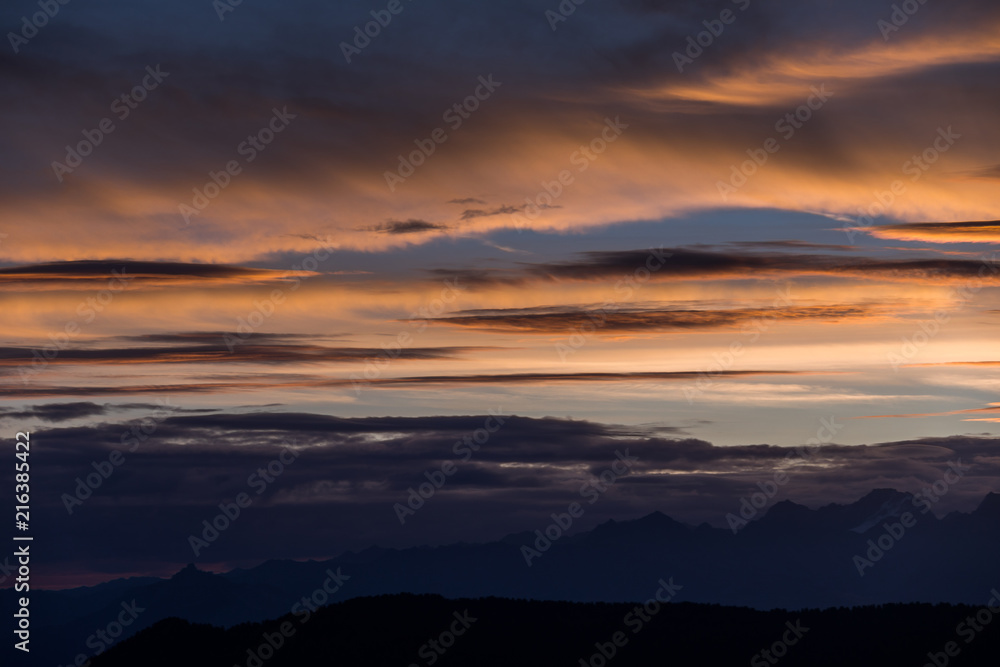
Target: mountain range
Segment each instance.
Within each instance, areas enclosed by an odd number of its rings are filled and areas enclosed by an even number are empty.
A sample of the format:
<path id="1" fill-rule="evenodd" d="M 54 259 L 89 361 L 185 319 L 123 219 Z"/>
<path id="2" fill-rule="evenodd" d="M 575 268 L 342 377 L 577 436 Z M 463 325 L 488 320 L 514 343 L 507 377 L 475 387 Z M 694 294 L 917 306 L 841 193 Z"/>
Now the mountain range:
<path id="1" fill-rule="evenodd" d="M 1000 494 L 989 493 L 974 512 L 936 517 L 917 496 L 879 488 L 854 503 L 813 509 L 785 500 L 743 524 L 731 520 L 734 528 L 686 525 L 656 511 L 637 520 L 604 522 L 589 531 L 556 537 L 547 547 L 539 532 L 511 534 L 496 542 L 396 549 L 375 547 L 322 561 L 272 560 L 255 567 L 213 575 L 189 565 L 170 578 L 128 578 L 84 588 L 32 592 L 32 627 L 45 641 L 32 648 L 53 664 L 72 664 L 76 655 L 89 656 L 166 618 L 224 627 L 294 614 L 301 617 L 327 604 L 365 596 L 406 593 L 439 595 L 448 598 L 502 597 L 579 602 L 636 602 L 651 599 L 664 581 L 679 587 L 674 600 L 768 609 L 800 609 L 916 602 L 984 605 L 1000 583 Z M 13 608 L 13 590 L 0 591 L 4 608 Z M 127 626 L 115 627 L 127 607 L 134 617 Z"/>
<path id="2" fill-rule="evenodd" d="M 983 609 L 970 606 L 902 604 L 785 612 L 683 602 L 641 605 L 634 603 L 580 603 L 492 598 L 446 599 L 439 596 L 403 594 L 357 598 L 329 605 L 304 621 L 290 615 L 259 624 L 242 624 L 226 629 L 166 618 L 97 658 L 91 667 L 295 667 L 321 665 L 440 667 L 572 666 L 577 667 L 676 665 L 736 665 L 798 667 L 903 667 L 911 665 L 994 667 L 1000 654 L 1000 633 L 969 622 Z"/>

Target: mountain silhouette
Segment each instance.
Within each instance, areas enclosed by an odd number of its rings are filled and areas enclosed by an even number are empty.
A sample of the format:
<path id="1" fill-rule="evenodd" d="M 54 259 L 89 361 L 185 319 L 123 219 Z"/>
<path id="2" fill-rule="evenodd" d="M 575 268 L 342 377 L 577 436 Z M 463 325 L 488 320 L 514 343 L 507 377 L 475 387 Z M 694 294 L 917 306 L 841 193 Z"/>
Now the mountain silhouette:
<path id="1" fill-rule="evenodd" d="M 225 629 L 167 618 L 94 660 L 92 667 L 219 667 L 300 667 L 304 665 L 416 665 L 498 667 L 503 666 L 606 665 L 647 667 L 651 665 L 771 665 L 821 667 L 877 667 L 934 664 L 993 666 L 1000 655 L 1000 632 L 972 633 L 967 620 L 982 608 L 945 605 L 912 604 L 794 611 L 769 611 L 681 602 L 639 606 L 635 603 L 577 603 L 490 598 L 453 600 L 431 595 L 416 596 L 405 594 L 354 599 L 331 605 L 306 618 L 289 615 L 260 624 L 245 624 Z M 952 657 L 944 652 L 951 641 Z"/>
<path id="2" fill-rule="evenodd" d="M 124 579 L 89 588 L 32 592 L 32 627 L 49 639 L 36 650 L 54 664 L 69 664 L 77 654 L 88 653 L 87 638 L 114 619 L 122 604 L 134 602 L 145 610 L 121 635 L 121 640 L 166 618 L 176 617 L 192 623 L 225 627 L 279 617 L 322 589 L 332 577 L 343 578 L 335 593 L 316 594 L 315 606 L 363 596 L 406 593 L 443 595 L 448 598 L 508 597 L 581 602 L 630 602 L 648 599 L 660 579 L 671 579 L 684 587 L 676 600 L 767 609 L 799 609 L 915 602 L 983 605 L 997 585 L 1000 556 L 1000 494 L 990 493 L 971 514 L 954 512 L 940 519 L 923 507 L 913 495 L 878 488 L 852 504 L 832 504 L 814 510 L 790 501 L 779 502 L 738 529 L 686 525 L 658 512 L 630 521 L 607 521 L 588 531 L 559 537 L 527 564 L 522 547 L 544 547 L 535 531 L 509 535 L 495 542 L 398 549 L 375 547 L 322 561 L 269 561 L 255 567 L 215 575 L 189 565 L 169 579 Z M 13 609 L 13 590 L 0 591 L 0 602 Z"/>

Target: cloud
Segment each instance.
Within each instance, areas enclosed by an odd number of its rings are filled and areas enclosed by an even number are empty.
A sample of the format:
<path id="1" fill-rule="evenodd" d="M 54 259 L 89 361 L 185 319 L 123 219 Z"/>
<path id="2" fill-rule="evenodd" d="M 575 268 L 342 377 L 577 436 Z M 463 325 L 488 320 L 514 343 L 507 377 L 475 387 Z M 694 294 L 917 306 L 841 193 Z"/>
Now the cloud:
<path id="1" fill-rule="evenodd" d="M 70 403 L 59 403 L 35 406 L 31 406 L 21 410 L 0 409 L 0 416 L 7 419 L 27 419 L 32 418 L 47 422 L 60 422 L 101 415 L 105 415 L 108 411 L 108 405 L 100 405 L 90 402 L 74 402 Z"/>
<path id="2" fill-rule="evenodd" d="M 591 281 L 633 277 L 638 272 L 648 272 L 653 280 L 715 280 L 809 276 L 823 276 L 864 280 L 886 280 L 899 282 L 936 283 L 981 277 L 985 260 L 938 258 L 877 259 L 866 257 L 794 253 L 715 252 L 682 248 L 660 248 L 651 250 L 609 251 L 595 251 L 580 253 L 580 259 L 542 264 L 522 264 L 516 269 L 491 271 L 460 269 L 435 269 L 430 272 L 437 278 L 455 278 L 477 288 L 495 285 L 523 285 L 530 282 L 557 281 Z M 996 264 L 987 264 L 995 275 L 1000 270 Z"/>
<path id="3" fill-rule="evenodd" d="M 569 232 L 732 205 L 850 214 L 899 176 L 900 166 L 933 136 L 942 118 L 953 119 L 970 150 L 948 153 L 941 177 L 984 168 L 998 148 L 988 129 L 997 94 L 990 86 L 1000 51 L 995 41 L 996 9 L 981 1 L 924 7 L 889 42 L 880 38 L 873 9 L 855 1 L 818 12 L 806 2 L 751 3 L 744 13 L 731 2 L 636 2 L 580 9 L 554 40 L 543 0 L 476 8 L 447 0 L 399 16 L 392 29 L 349 63 L 330 43 L 348 39 L 371 16 L 359 6 L 293 2 L 277 7 L 243 8 L 225 24 L 193 7 L 167 6 L 154 9 L 141 28 L 126 24 L 118 2 L 105 2 L 90 15 L 65 14 L 19 54 L 3 54 L 1 89 L 10 99 L 36 99 L 46 113 L 11 108 L 8 120 L 19 128 L 18 139 L 4 145 L 9 172 L 0 184 L 9 230 L 32 229 L 45 243 L 11 230 L 3 256 L 18 263 L 120 256 L 146 260 L 186 257 L 240 265 L 275 252 L 302 252 L 319 229 L 349 249 L 382 250 L 422 241 L 421 235 L 372 234 L 371 220 L 448 220 L 460 205 L 467 211 L 463 233 L 483 234 L 513 225 L 505 210 L 518 209 L 567 169 L 577 179 L 530 227 Z M 811 86 L 826 83 L 835 96 L 728 204 L 714 186 L 770 134 L 776 120 L 803 103 Z M 994 209 L 990 191 L 972 179 L 944 182 L 932 173 L 894 205 L 893 215 L 977 218 Z M 50 167 L 101 118 L 112 117 L 109 104 L 140 82 L 146 65 L 160 64 L 171 75 L 61 184 Z M 228 160 L 244 161 L 236 147 L 284 106 L 296 119 L 197 216 L 199 225 L 185 225 L 179 212 Z M 441 115 L 476 90 L 478 76 L 492 74 L 505 83 L 392 193 L 383 178 L 435 130 L 447 126 Z M 598 135 L 607 114 L 619 115 L 630 129 L 584 172 L 576 172 L 570 156 Z M 673 57 L 724 8 L 738 16 L 688 70 L 679 73 Z M 18 26 L 22 12 L 11 6 L 3 15 L 8 25 Z M 469 25 L 438 40 L 441 25 Z M 497 35 L 519 34 L 517 49 Z M 895 111 L 908 109 L 904 123 Z"/>
<path id="4" fill-rule="evenodd" d="M 876 238 L 935 243 L 1000 243 L 1000 221 L 970 221 L 968 222 L 937 222 L 909 223 L 872 227 L 866 231 Z"/>
<path id="5" fill-rule="evenodd" d="M 432 223 L 423 220 L 412 219 L 405 221 L 392 221 L 370 228 L 373 231 L 391 234 L 409 234 L 448 229 L 449 226 Z"/>
<path id="6" fill-rule="evenodd" d="M 974 178 L 992 179 L 996 179 L 1000 178 L 1000 164 L 996 164 L 990 166 L 975 170 L 969 172 L 969 175 Z"/>
<path id="7" fill-rule="evenodd" d="M 511 215 L 519 212 L 524 209 L 524 206 L 515 206 L 503 205 L 490 210 L 480 209 L 467 209 L 462 212 L 461 217 L 462 220 L 470 220 L 478 218 L 489 217 L 501 215 Z"/>
<path id="8" fill-rule="evenodd" d="M 223 503 L 248 489 L 248 477 L 271 461 L 283 447 L 291 447 L 299 454 L 240 517 L 238 526 L 210 547 L 213 561 L 319 557 L 372 546 L 491 540 L 543 524 L 552 512 L 564 510 L 583 484 L 609 467 L 620 451 L 638 458 L 630 474 L 620 479 L 578 527 L 584 530 L 610 517 L 632 518 L 657 510 L 692 524 L 708 521 L 719 527 L 743 498 L 780 470 L 790 478 L 782 496 L 810 506 L 853 501 L 879 486 L 914 492 L 937 479 L 955 459 L 970 467 L 962 483 L 953 487 L 938 509 L 971 511 L 988 491 L 1000 488 L 996 437 L 920 438 L 857 446 L 831 444 L 784 447 L 761 443 L 718 447 L 669 425 L 631 426 L 550 417 L 528 418 L 495 410 L 490 413 L 450 416 L 345 418 L 305 412 L 254 412 L 167 416 L 99 489 L 69 517 L 61 500 L 98 461 L 106 461 L 131 427 L 130 422 L 44 429 L 32 434 L 46 444 L 46 475 L 38 477 L 39 538 L 74 544 L 74 550 L 54 550 L 53 566 L 70 561 L 97 569 L 128 552 L 130 571 L 153 570 L 159 563 L 186 563 L 191 557 L 185 538 Z M 401 529 L 392 507 L 448 460 L 457 470 L 418 514 Z M 475 522 L 456 521 L 458 516 L 475 516 Z"/>
<path id="9" fill-rule="evenodd" d="M 919 418 L 960 415 L 990 413 L 1000 413 L 1000 403 L 993 403 L 987 407 L 956 410 L 941 412 L 934 412 L 906 414 L 875 415 L 854 417 L 854 419 L 875 419 L 898 418 Z M 970 419 L 963 420 L 966 421 L 995 421 L 995 418 L 979 419 Z"/>
<path id="10" fill-rule="evenodd" d="M 983 360 L 981 361 L 963 361 L 921 364 L 906 364 L 905 367 L 924 367 L 947 366 L 959 366 L 982 367 L 989 367 L 1000 366 L 1000 361 L 992 360 Z M 995 313 L 999 311 L 991 311 Z"/>
<path id="11" fill-rule="evenodd" d="M 514 248 L 498 244 L 492 241 L 483 241 L 484 245 L 500 250 L 503 252 L 515 254 L 533 254 L 532 251 Z"/>
<path id="12" fill-rule="evenodd" d="M 433 319 L 436 323 L 498 331 L 516 331 L 545 334 L 580 330 L 600 332 L 641 331 L 685 331 L 736 326 L 758 320 L 800 321 L 805 320 L 838 321 L 848 318 L 870 317 L 877 311 L 873 305 L 853 306 L 817 306 L 712 310 L 659 309 L 653 308 L 640 309 L 612 307 L 606 309 L 596 305 L 587 307 L 541 307 L 537 308 L 475 311 L 460 311 L 454 315 Z"/>
<path id="13" fill-rule="evenodd" d="M 317 345 L 286 343 L 277 344 L 266 342 L 267 337 L 244 339 L 229 333 L 200 344 L 147 347 L 89 348 L 74 348 L 64 349 L 50 359 L 46 359 L 47 363 L 72 365 L 89 364 L 105 365 L 109 364 L 242 363 L 274 364 L 352 362 L 385 358 L 387 354 L 386 349 L 359 347 L 328 347 Z M 400 351 L 394 356 L 406 360 L 452 359 L 459 355 L 485 350 L 481 347 L 443 347 L 435 348 L 411 347 Z M 36 357 L 36 349 L 27 347 L 0 347 L 0 366 L 31 366 Z M 155 339 L 170 341 L 172 336 L 151 336 Z"/>
<path id="14" fill-rule="evenodd" d="M 191 331 L 189 332 L 169 332 L 123 335 L 112 337 L 116 340 L 134 343 L 155 344 L 200 345 L 213 345 L 219 343 L 227 335 L 233 335 L 228 331 Z M 251 340 L 255 343 L 262 343 L 277 344 L 309 340 L 337 338 L 342 336 L 326 334 L 319 336 L 314 334 L 255 332 Z"/>
<path id="15" fill-rule="evenodd" d="M 22 409 L 0 408 L 0 418 L 14 420 L 36 419 L 43 422 L 56 423 L 98 416 L 106 417 L 116 413 L 123 413 L 129 411 L 138 411 L 147 413 L 168 411 L 174 413 L 200 414 L 214 411 L 210 408 L 184 408 L 163 403 L 159 404 L 144 403 L 98 404 L 91 402 L 71 402 L 69 403 L 51 403 L 26 407 Z"/>
<path id="16" fill-rule="evenodd" d="M 103 386 L 0 386 L 0 397 L 40 398 L 72 396 L 162 395 L 167 394 L 202 394 L 256 391 L 277 391 L 283 389 L 357 389 L 363 387 L 419 388 L 432 385 L 457 387 L 480 385 L 521 385 L 563 383 L 688 381 L 703 378 L 705 373 L 693 371 L 673 371 L 669 372 L 621 372 L 531 373 L 443 375 L 341 379 L 329 379 L 299 375 L 284 377 L 269 375 L 257 375 L 242 377 L 227 376 L 209 381 L 191 381 L 187 383 Z M 752 377 L 759 375 L 808 375 L 813 373 L 805 371 L 769 370 L 712 371 L 712 379 Z"/>
<path id="17" fill-rule="evenodd" d="M 503 385 L 540 384 L 558 382 L 609 382 L 632 381 L 686 381 L 701 378 L 704 374 L 700 372 L 690 371 L 669 371 L 665 372 L 590 372 L 564 373 L 523 373 L 421 376 L 390 378 L 378 378 L 370 381 L 373 385 L 396 386 L 439 384 L 458 385 L 497 384 Z M 759 370 L 743 370 L 741 371 L 720 371 L 711 373 L 713 378 L 720 377 L 735 378 L 762 375 L 792 375 L 809 374 L 803 371 Z M 341 385 L 345 386 L 349 383 L 333 381 L 329 386 Z"/>
<path id="18" fill-rule="evenodd" d="M 802 250 L 851 251 L 855 251 L 863 250 L 862 247 L 851 245 L 826 244 L 809 242 L 798 240 L 775 240 L 773 241 L 748 241 L 730 242 L 728 245 L 741 248 L 756 249 Z"/>
<path id="19" fill-rule="evenodd" d="M 28 265 L 0 268 L 0 286 L 66 289 L 90 289 L 113 281 L 117 289 L 140 284 L 144 286 L 169 285 L 243 284 L 260 285 L 289 280 L 293 276 L 305 277 L 318 274 L 311 271 L 282 271 L 213 264 L 121 260 L 84 260 Z"/>

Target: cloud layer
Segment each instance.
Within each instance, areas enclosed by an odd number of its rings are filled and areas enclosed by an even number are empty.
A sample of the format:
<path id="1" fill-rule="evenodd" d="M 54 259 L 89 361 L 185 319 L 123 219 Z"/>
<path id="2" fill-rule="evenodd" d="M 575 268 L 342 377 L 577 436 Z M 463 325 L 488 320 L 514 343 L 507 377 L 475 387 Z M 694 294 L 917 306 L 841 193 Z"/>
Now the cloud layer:
<path id="1" fill-rule="evenodd" d="M 311 413 L 261 412 L 172 415 L 159 409 L 134 420 L 93 426 L 48 428 L 32 435 L 47 446 L 45 474 L 38 477 L 43 537 L 56 546 L 51 567 L 79 567 L 80 560 L 111 571 L 126 566 L 166 571 L 193 558 L 186 537 L 240 492 L 250 492 L 254 502 L 199 562 L 244 562 L 276 555 L 288 557 L 322 556 L 377 544 L 499 539 L 505 531 L 530 530 L 579 495 L 580 486 L 607 470 L 620 451 L 639 458 L 632 471 L 588 511 L 587 526 L 611 516 L 637 516 L 657 509 L 684 521 L 724 525 L 724 516 L 761 482 L 782 470 L 791 479 L 780 495 L 808 505 L 853 501 L 877 485 L 915 492 L 938 479 L 951 460 L 972 466 L 966 479 L 946 496 L 946 509 L 972 510 L 986 492 L 1000 488 L 1000 460 L 995 456 L 996 438 L 928 438 L 864 446 L 800 443 L 799 449 L 759 444 L 720 448 L 667 425 L 638 427 L 553 418 L 524 418 L 495 409 L 482 415 L 344 419 Z M 457 469 L 427 503 L 401 526 L 393 507 L 449 460 Z M 125 459 L 82 504 L 72 501 L 78 482 L 103 464 L 117 448 Z M 258 495 L 252 476 L 275 461 L 284 447 L 292 447 L 298 456 L 284 467 Z M 81 404 L 65 404 L 61 410 L 81 412 Z"/>

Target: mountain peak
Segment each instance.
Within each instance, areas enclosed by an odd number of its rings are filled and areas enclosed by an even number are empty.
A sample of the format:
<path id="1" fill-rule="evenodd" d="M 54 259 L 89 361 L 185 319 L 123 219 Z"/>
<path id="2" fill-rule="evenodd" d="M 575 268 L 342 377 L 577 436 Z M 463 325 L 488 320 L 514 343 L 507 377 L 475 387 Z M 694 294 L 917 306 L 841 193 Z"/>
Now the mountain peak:
<path id="1" fill-rule="evenodd" d="M 863 533 L 887 519 L 900 516 L 911 502 L 913 498 L 912 494 L 902 492 L 892 489 L 883 488 L 873 490 L 849 507 L 856 512 L 854 520 L 859 522 L 850 528 L 853 532 Z"/>
<path id="2" fill-rule="evenodd" d="M 200 570 L 192 563 L 188 564 L 169 579 L 174 582 L 193 582 L 202 581 L 206 578 L 215 577 L 212 573 Z"/>
<path id="3" fill-rule="evenodd" d="M 855 505 L 863 503 L 868 504 L 881 504 L 887 502 L 894 502 L 909 498 L 911 495 L 891 488 L 879 488 L 873 490 L 854 503 Z"/>
<path id="4" fill-rule="evenodd" d="M 811 530 L 817 526 L 814 511 L 804 505 L 786 499 L 777 502 L 769 508 L 765 512 L 759 519 L 751 522 L 751 532 L 765 531 L 771 534 L 777 535 L 790 530 L 797 534 Z"/>
<path id="5" fill-rule="evenodd" d="M 610 519 L 598 525 L 591 531 L 580 536 L 583 540 L 596 540 L 605 541 L 609 540 L 639 542 L 672 538 L 692 532 L 690 528 L 659 511 L 655 511 L 638 519 L 625 521 L 617 521 Z"/>
<path id="6" fill-rule="evenodd" d="M 644 526 L 671 526 L 679 523 L 672 518 L 658 510 L 656 510 L 636 520 L 637 523 Z"/>
<path id="7" fill-rule="evenodd" d="M 774 504 L 767 512 L 765 516 L 771 518 L 794 516 L 801 516 L 805 513 L 811 512 L 808 507 L 788 499 L 784 499 Z"/>
<path id="8" fill-rule="evenodd" d="M 985 497 L 975 511 L 975 514 L 980 515 L 984 515 L 994 517 L 1000 517 L 1000 493 L 989 492 Z"/>

